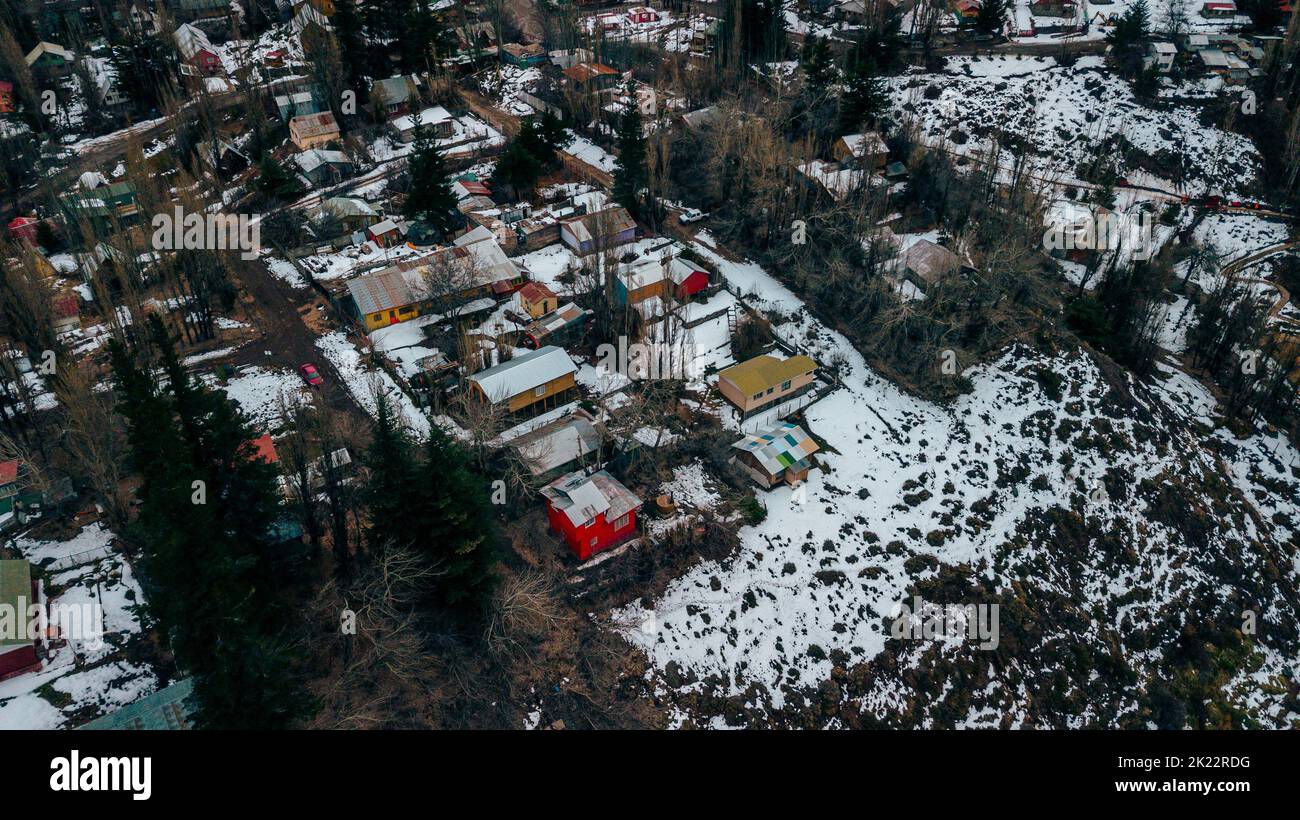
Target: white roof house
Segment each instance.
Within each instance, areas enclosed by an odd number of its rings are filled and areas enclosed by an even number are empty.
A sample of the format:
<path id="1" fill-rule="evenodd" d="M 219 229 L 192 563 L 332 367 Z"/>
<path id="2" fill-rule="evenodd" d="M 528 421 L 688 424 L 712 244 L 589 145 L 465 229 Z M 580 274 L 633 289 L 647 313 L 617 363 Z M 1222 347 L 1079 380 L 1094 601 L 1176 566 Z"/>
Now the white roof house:
<path id="1" fill-rule="evenodd" d="M 554 346 L 546 346 L 470 376 L 470 382 L 478 386 L 484 396 L 494 403 L 500 402 L 542 386 L 567 374 L 576 373 L 578 368 L 564 349 Z"/>
<path id="2" fill-rule="evenodd" d="M 199 53 L 205 50 L 211 53 L 216 53 L 208 37 L 201 29 L 186 23 L 177 27 L 174 33 L 174 37 L 177 48 L 183 59 L 187 61 L 191 60 Z"/>
<path id="3" fill-rule="evenodd" d="M 442 106 L 432 106 L 419 112 L 419 117 L 422 127 L 435 128 L 454 119 L 450 112 Z M 413 135 L 415 127 L 415 115 L 406 115 L 393 120 L 392 127 L 404 136 L 408 134 Z"/>
<path id="4" fill-rule="evenodd" d="M 510 445 L 524 460 L 532 474 L 541 475 L 581 459 L 598 454 L 601 440 L 601 433 L 594 419 L 580 408 L 573 413 L 517 438 Z"/>
<path id="5" fill-rule="evenodd" d="M 43 54 L 49 54 L 60 58 L 66 62 L 71 62 L 74 58 L 73 52 L 59 45 L 45 41 L 41 41 L 26 55 L 25 60 L 28 67 L 32 66 Z"/>
<path id="6" fill-rule="evenodd" d="M 878 132 L 865 132 L 856 134 L 851 134 L 841 137 L 849 153 L 856 158 L 861 158 L 868 155 L 881 154 L 888 154 L 888 148 L 884 140 Z"/>
<path id="7" fill-rule="evenodd" d="M 293 159 L 304 173 L 309 173 L 323 164 L 351 164 L 352 160 L 344 153 L 337 150 L 311 149 L 293 155 Z"/>

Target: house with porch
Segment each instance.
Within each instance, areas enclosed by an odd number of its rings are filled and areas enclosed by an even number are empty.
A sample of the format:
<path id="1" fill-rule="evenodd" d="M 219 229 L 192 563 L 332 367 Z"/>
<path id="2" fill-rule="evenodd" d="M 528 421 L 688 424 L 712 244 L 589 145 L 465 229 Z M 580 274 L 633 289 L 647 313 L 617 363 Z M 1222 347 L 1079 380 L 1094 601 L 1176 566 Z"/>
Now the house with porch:
<path id="1" fill-rule="evenodd" d="M 578 368 L 564 349 L 548 345 L 469 376 L 469 389 L 476 398 L 492 405 L 504 407 L 511 414 L 536 415 L 572 401 L 577 395 L 576 375 Z"/>
<path id="2" fill-rule="evenodd" d="M 636 235 L 636 224 L 627 210 L 621 206 L 615 206 L 592 213 L 575 216 L 560 220 L 560 238 L 563 243 L 579 255 L 587 255 L 633 242 Z"/>

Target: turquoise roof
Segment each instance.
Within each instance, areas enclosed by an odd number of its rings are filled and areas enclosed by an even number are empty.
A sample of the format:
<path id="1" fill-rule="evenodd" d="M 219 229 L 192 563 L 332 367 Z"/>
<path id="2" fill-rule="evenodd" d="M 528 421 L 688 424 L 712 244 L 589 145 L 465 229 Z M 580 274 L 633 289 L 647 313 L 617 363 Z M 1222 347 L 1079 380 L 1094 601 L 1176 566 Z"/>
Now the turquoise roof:
<path id="1" fill-rule="evenodd" d="M 170 730 L 189 729 L 191 709 L 186 700 L 193 692 L 193 678 L 186 678 L 113 712 L 96 719 L 78 728 L 90 730 Z"/>

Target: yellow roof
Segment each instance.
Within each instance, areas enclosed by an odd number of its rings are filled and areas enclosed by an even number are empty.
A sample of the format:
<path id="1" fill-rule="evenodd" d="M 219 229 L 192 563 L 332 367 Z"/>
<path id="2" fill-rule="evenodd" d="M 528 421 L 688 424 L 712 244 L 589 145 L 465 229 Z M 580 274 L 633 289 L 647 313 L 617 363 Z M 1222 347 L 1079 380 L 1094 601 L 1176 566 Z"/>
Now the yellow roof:
<path id="1" fill-rule="evenodd" d="M 799 355 L 782 361 L 770 355 L 761 355 L 723 370 L 719 373 L 719 377 L 728 380 L 746 395 L 753 395 L 767 390 L 795 377 L 815 370 L 816 366 L 815 362 L 807 356 Z"/>

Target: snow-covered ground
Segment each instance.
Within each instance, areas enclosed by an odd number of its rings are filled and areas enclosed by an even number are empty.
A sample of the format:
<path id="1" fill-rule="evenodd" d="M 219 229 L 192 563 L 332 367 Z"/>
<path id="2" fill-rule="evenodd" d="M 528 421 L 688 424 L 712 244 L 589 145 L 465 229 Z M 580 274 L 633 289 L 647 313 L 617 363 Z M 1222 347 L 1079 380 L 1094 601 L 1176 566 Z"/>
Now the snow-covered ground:
<path id="1" fill-rule="evenodd" d="M 141 614 L 145 599 L 128 563 L 115 549 L 113 533 L 94 523 L 67 541 L 47 541 L 20 535 L 14 540 L 18 553 L 35 566 L 46 568 L 45 588 L 51 607 L 101 607 L 103 632 L 98 640 L 70 640 L 68 646 L 57 649 L 41 670 L 0 682 L 0 729 L 53 729 L 68 726 L 70 721 L 83 722 L 127 704 L 157 689 L 158 677 L 148 665 L 128 662 L 121 651 L 128 638 L 142 631 Z"/>
<path id="2" fill-rule="evenodd" d="M 1194 584 L 1223 584 L 1169 524 L 1148 512 L 1149 494 L 1177 475 L 1186 483 L 1216 483 L 1225 463 L 1243 496 L 1225 502 L 1221 528 L 1209 536 L 1216 549 L 1237 550 L 1242 542 L 1286 543 L 1296 532 L 1295 501 L 1300 487 L 1287 465 L 1300 465 L 1300 455 L 1280 438 L 1259 436 L 1237 442 L 1220 430 L 1217 456 L 1191 432 L 1214 427 L 1214 400 L 1199 383 L 1172 369 L 1151 385 L 1133 386 L 1137 411 L 1117 410 L 1115 388 L 1086 354 L 1078 352 L 1051 357 L 1017 346 L 993 364 L 966 371 L 975 389 L 946 407 L 913 398 L 872 372 L 847 340 L 810 319 L 796 297 L 756 265 L 716 259 L 727 276 L 791 319 L 777 330 L 808 341 L 813 350 L 845 357 L 844 387 L 807 409 L 810 430 L 831 444 L 799 495 L 785 486 L 760 494 L 769 514 L 761 524 L 742 528 L 739 552 L 723 561 L 698 564 L 654 600 L 639 600 L 611 615 L 629 641 L 648 652 L 659 694 L 701 692 L 715 675 L 719 696 L 744 695 L 748 709 L 760 714 L 805 704 L 803 693 L 830 679 L 837 654 L 851 664 L 867 663 L 886 647 L 885 620 L 920 579 L 935 577 L 934 563 L 965 568 L 990 588 L 1004 590 L 1024 581 L 1025 566 L 1043 571 L 1034 584 L 1081 598 L 1084 606 L 1114 619 L 1093 629 L 1129 632 L 1151 622 L 1148 612 L 1181 605 L 1180 591 Z M 1052 507 L 1097 520 L 1096 531 L 1118 531 L 1140 554 L 1135 563 L 1113 567 L 1098 553 L 1073 577 L 1051 568 L 1051 545 L 1035 527 Z M 905 710 L 908 695 L 884 677 L 853 709 L 885 716 Z M 1026 717 L 1014 697 L 1020 682 L 989 668 L 1005 713 Z M 692 681 L 670 686 L 661 674 L 671 663 Z M 1295 607 L 1279 601 L 1272 617 L 1293 623 Z M 1264 653 L 1275 674 L 1297 662 Z M 1127 661 L 1140 671 L 1155 659 L 1135 652 Z M 971 705 L 968 717 L 979 725 L 982 711 Z M 647 634 L 640 626 L 652 617 L 657 629 Z M 1145 611 L 1125 602 L 1145 600 Z"/>
<path id="3" fill-rule="evenodd" d="M 1245 195 L 1258 174 L 1259 154 L 1246 137 L 1201 124 L 1198 109 L 1183 104 L 1151 109 L 1135 100 L 1130 85 L 1106 69 L 1100 57 L 1081 57 L 1073 67 L 1059 67 L 1054 58 L 1000 55 L 990 58 L 954 57 L 942 73 L 915 71 L 888 80 L 893 102 L 893 116 L 901 122 L 917 121 L 922 140 L 968 157 L 982 156 L 1000 131 L 1003 142 L 999 164 L 1010 169 L 1016 158 L 1007 144 L 1012 138 L 1029 145 L 1037 172 L 1056 181 L 1074 183 L 1079 165 L 1094 160 L 1108 138 L 1121 137 L 1142 154 L 1168 161 L 1181 157 L 1185 181 L 1181 188 L 1172 180 L 1128 166 L 1115 169 L 1135 182 L 1175 193 Z M 1104 155 L 1119 158 L 1113 150 Z"/>

